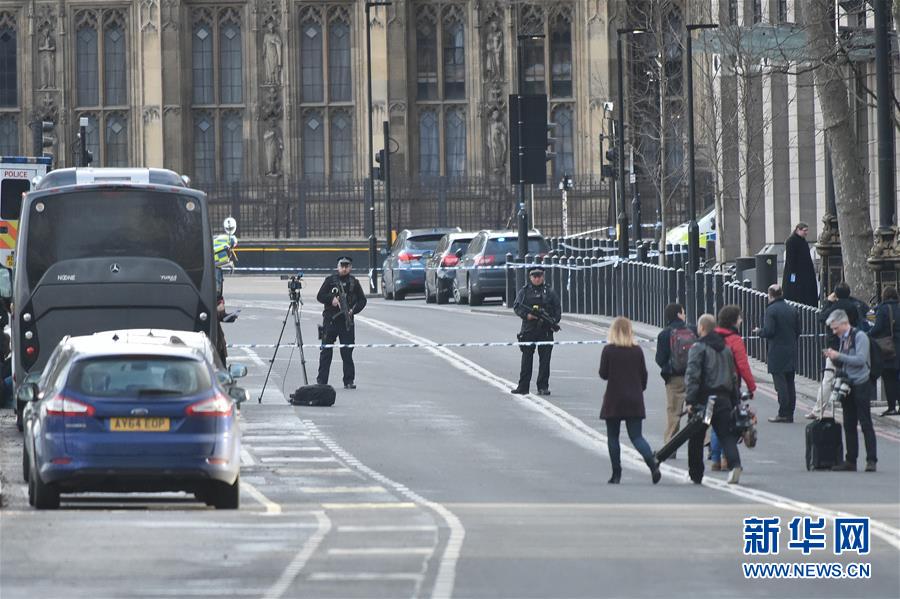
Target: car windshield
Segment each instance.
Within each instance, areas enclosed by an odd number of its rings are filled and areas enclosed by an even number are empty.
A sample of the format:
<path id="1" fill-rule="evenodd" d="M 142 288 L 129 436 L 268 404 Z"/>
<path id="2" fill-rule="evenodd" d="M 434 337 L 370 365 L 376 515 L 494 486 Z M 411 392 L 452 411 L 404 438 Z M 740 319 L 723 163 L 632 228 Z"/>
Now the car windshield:
<path id="1" fill-rule="evenodd" d="M 471 239 L 458 239 L 453 241 L 450 247 L 449 252 L 451 254 L 455 254 L 457 250 L 461 249 L 465 250 L 470 243 Z"/>
<path id="2" fill-rule="evenodd" d="M 164 356 L 116 356 L 92 358 L 78 361 L 73 367 L 68 377 L 67 388 L 75 392 L 93 397 L 133 398 L 154 396 L 165 397 L 196 394 L 211 389 L 211 382 L 208 370 L 202 362 L 187 358 L 176 358 Z"/>
<path id="3" fill-rule="evenodd" d="M 517 237 L 503 237 L 497 238 L 489 239 L 484 254 L 505 257 L 506 253 L 516 255 L 518 251 L 518 241 Z M 541 238 L 528 238 L 527 253 L 534 255 L 543 254 L 549 252 L 549 247 L 546 241 Z"/>
<path id="4" fill-rule="evenodd" d="M 443 234 L 437 234 L 433 235 L 421 235 L 407 239 L 404 249 L 422 252 L 435 249 Z"/>

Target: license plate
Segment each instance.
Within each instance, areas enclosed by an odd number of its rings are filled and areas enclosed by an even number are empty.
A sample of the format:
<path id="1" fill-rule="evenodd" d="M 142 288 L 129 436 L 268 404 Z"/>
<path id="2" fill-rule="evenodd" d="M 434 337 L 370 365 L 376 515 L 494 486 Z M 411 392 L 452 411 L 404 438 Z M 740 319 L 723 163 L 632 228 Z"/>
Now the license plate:
<path id="1" fill-rule="evenodd" d="M 170 422 L 169 418 L 157 417 L 125 417 L 121 418 L 110 418 L 110 430 L 116 432 L 165 432 L 170 430 Z"/>

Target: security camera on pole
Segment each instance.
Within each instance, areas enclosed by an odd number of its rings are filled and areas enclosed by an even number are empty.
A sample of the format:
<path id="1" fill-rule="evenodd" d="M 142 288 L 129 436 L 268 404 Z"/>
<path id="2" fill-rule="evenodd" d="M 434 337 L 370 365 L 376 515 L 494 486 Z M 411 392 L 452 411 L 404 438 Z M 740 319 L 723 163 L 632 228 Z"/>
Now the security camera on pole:
<path id="1" fill-rule="evenodd" d="M 568 174 L 564 174 L 558 185 L 559 190 L 562 192 L 562 231 L 564 237 L 568 237 L 568 201 L 567 194 L 573 187 L 573 181 Z"/>

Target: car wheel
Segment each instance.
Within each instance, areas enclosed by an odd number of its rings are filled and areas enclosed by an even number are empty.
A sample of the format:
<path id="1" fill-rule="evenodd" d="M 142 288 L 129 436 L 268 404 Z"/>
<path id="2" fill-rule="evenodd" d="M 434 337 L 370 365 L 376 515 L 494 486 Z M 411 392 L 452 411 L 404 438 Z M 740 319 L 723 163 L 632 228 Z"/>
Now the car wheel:
<path id="1" fill-rule="evenodd" d="M 462 305 L 467 303 L 467 299 L 463 295 L 458 285 L 455 281 L 452 289 L 454 300 L 457 304 Z"/>
<path id="2" fill-rule="evenodd" d="M 233 484 L 229 485 L 220 481 L 213 482 L 209 491 L 211 501 L 213 506 L 217 509 L 239 509 L 239 499 L 240 479 L 238 475 Z"/>
<path id="3" fill-rule="evenodd" d="M 29 458 L 28 453 L 23 443 L 22 456 L 22 465 L 23 479 L 25 483 L 29 482 L 30 459 Z"/>
<path id="4" fill-rule="evenodd" d="M 473 292 L 471 288 L 471 279 L 468 284 L 468 293 L 467 293 L 469 305 L 474 306 L 480 306 L 483 302 L 483 297 L 480 295 Z"/>
<path id="5" fill-rule="evenodd" d="M 58 488 L 55 485 L 43 482 L 38 469 L 34 468 L 30 473 L 28 488 L 29 504 L 38 509 L 57 509 L 60 504 L 60 496 Z"/>
<path id="6" fill-rule="evenodd" d="M 393 299 L 393 295 L 389 293 L 388 292 L 388 288 L 383 279 L 382 282 L 382 295 L 385 300 L 388 300 Z"/>

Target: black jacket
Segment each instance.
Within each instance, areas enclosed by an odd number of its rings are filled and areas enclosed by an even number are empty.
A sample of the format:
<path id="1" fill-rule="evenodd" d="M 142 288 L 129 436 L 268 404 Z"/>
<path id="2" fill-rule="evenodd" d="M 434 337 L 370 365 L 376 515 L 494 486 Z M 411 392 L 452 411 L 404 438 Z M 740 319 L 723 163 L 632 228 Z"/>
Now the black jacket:
<path id="1" fill-rule="evenodd" d="M 770 303 L 766 308 L 763 327 L 759 329 L 759 336 L 767 340 L 767 368 L 769 373 L 780 373 L 797 372 L 797 362 L 798 340 L 800 333 L 800 319 L 799 312 L 782 298 Z"/>
<path id="2" fill-rule="evenodd" d="M 785 242 L 785 258 L 782 285 L 785 299 L 812 306 L 817 306 L 818 292 L 815 268 L 811 257 L 808 241 L 794 232 Z"/>
<path id="3" fill-rule="evenodd" d="M 332 306 L 332 300 L 335 296 L 332 290 L 341 284 L 348 295 L 348 303 L 354 315 L 362 311 L 367 304 L 367 300 L 359 281 L 351 275 L 340 277 L 337 273 L 327 276 L 317 294 L 317 301 L 324 305 L 323 316 L 326 321 L 343 322 L 343 317 L 339 308 Z"/>
<path id="4" fill-rule="evenodd" d="M 889 336 L 893 337 L 895 349 L 900 351 L 900 303 L 895 300 L 890 300 L 880 304 L 876 309 L 876 317 L 874 325 L 868 334 L 871 339 L 875 339 Z M 898 354 L 893 362 L 884 361 L 883 368 L 896 370 L 900 369 L 900 354 Z M 891 313 L 893 317 L 893 330 L 891 330 Z"/>
<path id="5" fill-rule="evenodd" d="M 731 410 L 737 403 L 737 375 L 732 353 L 718 333 L 712 332 L 701 338 L 691 348 L 688 355 L 688 363 L 685 377 L 686 389 L 685 402 L 689 405 L 700 405 L 707 403 L 709 395 L 716 395 L 719 399 L 714 407 L 716 412 Z"/>
<path id="6" fill-rule="evenodd" d="M 545 284 L 538 286 L 533 285 L 529 282 L 520 289 L 513 305 L 514 312 L 522 319 L 521 334 L 529 334 L 552 338 L 552 331 L 550 326 L 540 320 L 529 320 L 527 317 L 534 305 L 544 309 L 551 317 L 554 323 L 558 323 L 561 318 L 561 306 L 559 297 L 553 289 Z"/>
<path id="7" fill-rule="evenodd" d="M 671 322 L 658 334 L 655 361 L 661 369 L 661 375 L 664 381 L 668 382 L 672 375 L 671 362 L 671 333 L 673 329 L 680 329 L 688 326 L 684 320 L 677 318 Z M 696 334 L 696 328 L 690 327 L 692 331 Z"/>
<path id="8" fill-rule="evenodd" d="M 825 324 L 828 318 L 833 311 L 839 309 L 843 310 L 847 313 L 849 322 L 852 327 L 864 330 L 868 327 L 864 325 L 860 327 L 860 322 L 865 319 L 868 311 L 868 306 L 862 301 L 852 297 L 838 299 L 836 302 L 827 302 L 820 312 L 818 317 L 826 332 L 826 343 L 828 348 L 838 350 L 839 346 L 839 339 L 832 333 L 830 328 Z"/>

